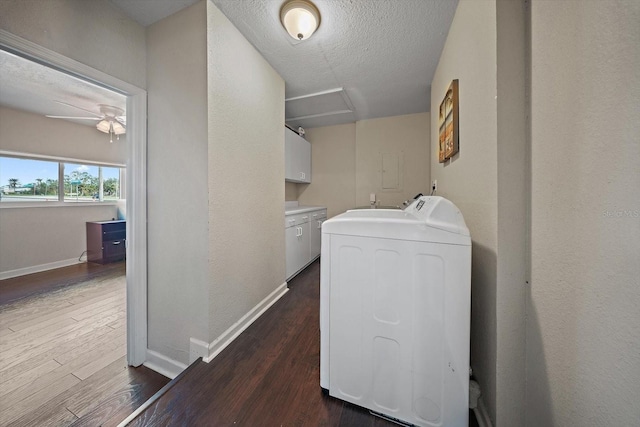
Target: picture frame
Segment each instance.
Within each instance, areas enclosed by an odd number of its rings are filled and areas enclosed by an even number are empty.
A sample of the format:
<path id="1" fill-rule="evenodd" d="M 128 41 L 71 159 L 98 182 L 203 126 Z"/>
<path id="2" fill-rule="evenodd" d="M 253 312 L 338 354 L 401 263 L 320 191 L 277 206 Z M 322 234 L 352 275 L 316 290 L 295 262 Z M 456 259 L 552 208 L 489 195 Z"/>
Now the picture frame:
<path id="1" fill-rule="evenodd" d="M 458 79 L 454 79 L 449 86 L 439 109 L 439 134 L 438 157 L 439 164 L 445 162 L 459 152 L 459 110 Z"/>

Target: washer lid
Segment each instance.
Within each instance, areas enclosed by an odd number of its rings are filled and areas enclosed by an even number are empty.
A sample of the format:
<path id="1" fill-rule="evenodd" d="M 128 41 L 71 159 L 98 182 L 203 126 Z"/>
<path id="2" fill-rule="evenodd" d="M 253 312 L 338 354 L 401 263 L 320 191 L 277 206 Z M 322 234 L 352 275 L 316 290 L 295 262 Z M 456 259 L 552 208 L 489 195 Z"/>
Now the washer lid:
<path id="1" fill-rule="evenodd" d="M 471 244 L 468 229 L 460 212 L 451 202 L 441 197 L 435 197 L 423 196 L 415 201 L 403 211 L 399 210 L 373 209 L 351 210 L 325 221 L 322 226 L 322 233 L 406 240 L 421 241 L 467 245 Z"/>
<path id="2" fill-rule="evenodd" d="M 469 236 L 470 234 L 463 217 L 458 208 L 450 200 L 437 196 L 422 196 L 411 203 L 404 211 L 413 215 L 419 220 L 423 221 L 432 227 L 459 234 Z"/>

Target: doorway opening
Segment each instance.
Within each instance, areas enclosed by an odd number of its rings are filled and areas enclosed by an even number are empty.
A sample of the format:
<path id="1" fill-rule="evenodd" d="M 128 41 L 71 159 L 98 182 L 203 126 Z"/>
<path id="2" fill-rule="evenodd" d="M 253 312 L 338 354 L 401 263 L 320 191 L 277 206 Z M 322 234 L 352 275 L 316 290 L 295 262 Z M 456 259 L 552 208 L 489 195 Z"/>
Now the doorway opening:
<path id="1" fill-rule="evenodd" d="M 93 86 L 106 93 L 111 93 L 115 97 L 121 97 L 125 103 L 126 141 L 125 159 L 126 173 L 124 189 L 126 196 L 126 206 L 122 207 L 126 221 L 126 314 L 127 360 L 129 365 L 140 366 L 146 359 L 147 333 L 146 315 L 147 311 L 147 279 L 146 192 L 146 91 L 121 80 L 0 29 L 0 50 L 56 71 L 63 77 L 72 78 Z M 61 161 L 84 160 L 90 155 L 85 153 L 81 156 L 59 156 Z M 102 134 L 105 138 L 105 144 L 110 144 L 108 135 Z M 27 154 L 12 150 L 13 155 Z"/>

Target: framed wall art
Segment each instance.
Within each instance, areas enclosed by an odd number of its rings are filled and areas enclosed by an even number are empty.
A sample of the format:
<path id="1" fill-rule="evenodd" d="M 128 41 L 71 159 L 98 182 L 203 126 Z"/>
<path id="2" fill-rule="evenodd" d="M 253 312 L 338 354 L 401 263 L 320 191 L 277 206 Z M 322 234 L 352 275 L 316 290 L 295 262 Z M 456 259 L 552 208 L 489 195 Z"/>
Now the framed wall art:
<path id="1" fill-rule="evenodd" d="M 439 109 L 439 144 L 438 157 L 439 163 L 443 163 L 459 152 L 459 116 L 458 80 L 454 79 L 450 84 Z"/>

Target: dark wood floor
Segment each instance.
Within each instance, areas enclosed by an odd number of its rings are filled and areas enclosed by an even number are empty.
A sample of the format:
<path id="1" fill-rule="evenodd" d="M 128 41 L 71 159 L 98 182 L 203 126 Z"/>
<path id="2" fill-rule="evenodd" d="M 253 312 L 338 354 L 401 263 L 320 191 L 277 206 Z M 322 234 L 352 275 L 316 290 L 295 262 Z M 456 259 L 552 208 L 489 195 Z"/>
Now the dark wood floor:
<path id="1" fill-rule="evenodd" d="M 125 266 L 123 262 L 109 265 L 81 264 L 0 281 L 0 425 L 21 426 L 105 426 L 118 424 L 167 383 L 169 379 L 145 367 L 129 368 L 126 363 Z"/>
<path id="2" fill-rule="evenodd" d="M 366 410 L 324 395 L 319 386 L 319 262 L 315 262 L 290 282 L 290 291 L 210 363 L 198 362 L 164 394 L 128 425 L 135 426 L 352 426 L 389 427 L 398 425 L 373 416 Z"/>

